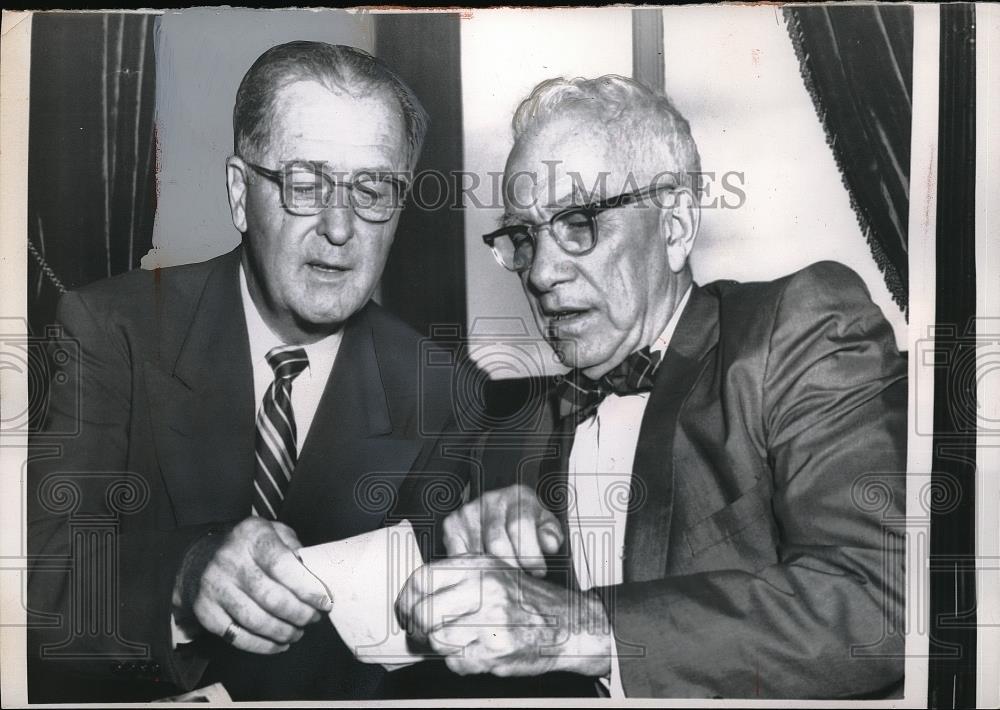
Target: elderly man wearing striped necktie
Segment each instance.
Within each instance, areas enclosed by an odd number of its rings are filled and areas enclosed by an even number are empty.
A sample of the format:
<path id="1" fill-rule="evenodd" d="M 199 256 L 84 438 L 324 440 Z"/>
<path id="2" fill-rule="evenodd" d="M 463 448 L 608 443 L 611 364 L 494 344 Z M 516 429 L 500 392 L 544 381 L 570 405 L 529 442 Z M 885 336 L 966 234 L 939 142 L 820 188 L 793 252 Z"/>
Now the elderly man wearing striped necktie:
<path id="1" fill-rule="evenodd" d="M 358 48 L 294 41 L 267 50 L 250 68 L 238 89 L 233 117 L 236 150 L 226 163 L 229 206 L 243 243 L 233 251 L 206 262 L 159 270 L 133 272 L 71 292 L 61 301 L 58 318 L 67 335 L 79 344 L 78 356 L 61 363 L 47 431 L 80 431 L 77 437 L 50 440 L 42 431 L 29 473 L 29 550 L 35 559 L 72 559 L 74 575 L 54 575 L 40 565 L 29 574 L 29 605 L 64 623 L 29 630 L 29 690 L 31 701 L 140 701 L 219 681 L 235 700 L 381 698 L 386 672 L 378 665 L 359 663 L 324 616 L 335 601 L 296 557 L 297 548 L 351 537 L 381 527 L 386 513 L 370 503 L 366 485 L 398 486 L 420 453 L 424 429 L 440 429 L 449 413 L 447 368 L 420 372 L 421 336 L 371 301 L 389 253 L 408 183 L 425 135 L 428 118 L 412 91 L 383 64 Z M 114 520 L 116 534 L 87 548 L 74 547 L 73 524 L 82 519 Z M 105 486 L 129 486 L 137 503 L 121 516 Z M 86 581 L 111 562 L 112 585 L 97 586 L 92 598 Z M 59 504 L 66 484 L 78 491 L 75 510 Z M 79 615 L 105 615 L 96 626 Z"/>

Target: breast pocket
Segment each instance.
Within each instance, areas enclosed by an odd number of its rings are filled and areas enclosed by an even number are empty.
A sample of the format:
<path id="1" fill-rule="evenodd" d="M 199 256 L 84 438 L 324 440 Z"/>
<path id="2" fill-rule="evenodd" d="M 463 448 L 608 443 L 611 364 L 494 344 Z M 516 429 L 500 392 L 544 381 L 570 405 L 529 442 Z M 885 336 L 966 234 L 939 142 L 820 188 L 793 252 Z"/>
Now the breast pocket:
<path id="1" fill-rule="evenodd" d="M 720 556 L 738 561 L 737 567 L 744 567 L 749 560 L 775 556 L 774 535 L 775 529 L 770 501 L 770 482 L 764 479 L 728 505 L 694 524 L 683 533 L 684 546 L 691 557 L 708 556 Z"/>

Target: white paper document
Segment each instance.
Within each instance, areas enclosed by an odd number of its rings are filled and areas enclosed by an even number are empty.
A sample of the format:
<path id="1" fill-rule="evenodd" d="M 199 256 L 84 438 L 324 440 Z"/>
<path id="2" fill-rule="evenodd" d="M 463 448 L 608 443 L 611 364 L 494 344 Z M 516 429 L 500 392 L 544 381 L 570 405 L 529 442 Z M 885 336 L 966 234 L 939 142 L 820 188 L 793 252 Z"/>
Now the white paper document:
<path id="1" fill-rule="evenodd" d="M 222 683 L 212 683 L 214 684 L 185 693 L 164 698 L 153 700 L 150 702 L 157 703 L 208 703 L 212 705 L 231 704 L 232 700 Z"/>
<path id="2" fill-rule="evenodd" d="M 297 551 L 303 563 L 327 588 L 334 603 L 329 617 L 341 638 L 361 662 L 378 663 L 391 670 L 417 662 L 427 657 L 408 650 L 405 632 L 400 627 L 393 608 L 396 597 L 411 574 L 424 563 L 409 520 L 390 527 L 384 528 L 343 540 L 303 548 Z"/>

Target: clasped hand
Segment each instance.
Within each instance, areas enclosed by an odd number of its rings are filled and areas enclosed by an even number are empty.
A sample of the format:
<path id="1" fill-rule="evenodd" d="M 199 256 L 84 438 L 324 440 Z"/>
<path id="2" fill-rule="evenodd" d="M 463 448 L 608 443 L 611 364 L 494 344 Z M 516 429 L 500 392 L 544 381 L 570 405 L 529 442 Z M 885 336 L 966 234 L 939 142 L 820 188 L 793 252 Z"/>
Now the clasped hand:
<path id="1" fill-rule="evenodd" d="M 601 600 L 594 593 L 584 593 L 540 579 L 546 570 L 543 554 L 557 552 L 564 538 L 557 521 L 528 487 L 517 485 L 487 493 L 449 516 L 444 523 L 445 547 L 451 557 L 421 567 L 412 575 L 397 598 L 396 610 L 402 626 L 416 639 L 444 656 L 449 669 L 459 674 L 492 673 L 499 676 L 536 675 L 558 669 L 596 676 L 606 675 L 610 667 L 611 631 Z"/>

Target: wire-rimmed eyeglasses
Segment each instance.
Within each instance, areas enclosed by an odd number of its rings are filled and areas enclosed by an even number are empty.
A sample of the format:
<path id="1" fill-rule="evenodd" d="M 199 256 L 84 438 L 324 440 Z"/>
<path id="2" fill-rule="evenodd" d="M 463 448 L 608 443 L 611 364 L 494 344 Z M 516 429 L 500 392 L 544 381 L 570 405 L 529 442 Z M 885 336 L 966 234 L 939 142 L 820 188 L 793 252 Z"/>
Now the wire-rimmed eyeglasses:
<path id="1" fill-rule="evenodd" d="M 243 160 L 249 167 L 278 186 L 281 194 L 281 204 L 289 213 L 299 216 L 313 216 L 334 205 L 337 186 L 347 188 L 350 204 L 355 214 L 365 221 L 379 223 L 388 222 L 402 206 L 408 185 L 398 174 L 372 171 L 361 171 L 346 181 L 328 173 L 323 168 L 323 161 L 294 160 L 285 162 L 280 169 L 272 169 Z"/>

